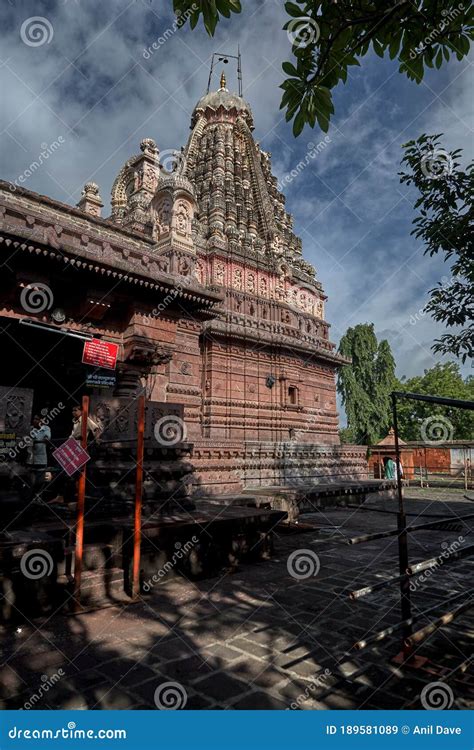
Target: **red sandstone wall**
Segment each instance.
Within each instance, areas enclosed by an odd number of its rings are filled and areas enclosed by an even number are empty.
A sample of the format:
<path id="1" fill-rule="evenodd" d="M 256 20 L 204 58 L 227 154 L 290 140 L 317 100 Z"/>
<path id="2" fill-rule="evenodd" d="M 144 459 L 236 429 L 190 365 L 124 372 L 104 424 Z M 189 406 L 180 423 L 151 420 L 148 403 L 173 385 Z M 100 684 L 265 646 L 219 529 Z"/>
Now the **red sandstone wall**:
<path id="1" fill-rule="evenodd" d="M 415 467 L 425 467 L 425 449 L 426 451 L 426 465 L 428 469 L 428 472 L 439 473 L 449 473 L 451 468 L 451 460 L 450 449 L 448 448 L 427 447 L 427 448 L 413 448 L 414 463 Z"/>
<path id="2" fill-rule="evenodd" d="M 311 363 L 305 363 L 303 359 L 280 355 L 272 356 L 249 343 L 248 348 L 230 343 L 211 342 L 207 346 L 204 355 L 205 387 L 204 414 L 204 437 L 218 439 L 278 441 L 294 439 L 299 443 L 322 443 L 335 444 L 339 443 L 334 373 L 332 369 Z M 275 382 L 270 389 L 265 382 L 269 376 L 274 376 Z M 294 394 L 295 403 L 291 403 L 290 388 L 295 389 Z"/>

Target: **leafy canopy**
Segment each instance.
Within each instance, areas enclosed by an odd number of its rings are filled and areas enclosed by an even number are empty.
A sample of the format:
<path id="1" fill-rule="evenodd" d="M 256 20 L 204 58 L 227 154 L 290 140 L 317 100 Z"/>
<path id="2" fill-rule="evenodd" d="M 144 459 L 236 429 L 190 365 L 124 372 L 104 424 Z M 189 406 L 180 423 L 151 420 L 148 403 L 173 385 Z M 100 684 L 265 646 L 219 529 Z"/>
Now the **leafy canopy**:
<path id="1" fill-rule="evenodd" d="M 389 343 L 385 339 L 378 343 L 373 324 L 359 324 L 353 328 L 349 328 L 340 341 L 339 353 L 352 359 L 352 364 L 343 367 L 338 374 L 338 392 L 341 394 L 347 417 L 347 429 L 344 434 L 344 439 L 360 444 L 373 445 L 386 435 L 391 425 L 391 403 L 390 394 L 396 387 L 395 364 Z"/>
<path id="2" fill-rule="evenodd" d="M 406 441 L 412 440 L 421 441 L 431 437 L 436 438 L 460 440 L 472 440 L 474 433 L 474 415 L 472 411 L 451 408 L 434 404 L 414 401 L 407 401 L 400 399 L 397 405 L 400 435 Z M 439 363 L 432 368 L 424 371 L 423 375 L 404 380 L 399 385 L 397 390 L 464 400 L 474 400 L 474 379 L 471 375 L 464 380 L 460 372 L 459 365 L 453 362 Z"/>
<path id="3" fill-rule="evenodd" d="M 443 255 L 445 261 L 450 263 L 451 278 L 430 291 L 430 297 L 425 309 L 430 312 L 435 320 L 443 322 L 449 328 L 454 328 L 455 332 L 443 334 L 434 344 L 433 350 L 445 354 L 453 354 L 463 360 L 474 355 L 474 163 L 462 170 L 459 160 L 462 150 L 448 152 L 442 148 L 439 135 L 422 135 L 417 140 L 405 143 L 405 154 L 402 162 L 408 169 L 400 174 L 401 182 L 415 187 L 419 194 L 414 207 L 418 212 L 412 233 L 425 244 L 425 254 L 432 256 L 439 253 Z"/>
<path id="4" fill-rule="evenodd" d="M 293 133 L 298 136 L 306 124 L 314 129 L 316 122 L 323 131 L 327 132 L 334 109 L 331 92 L 341 82 L 346 83 L 350 66 L 359 66 L 372 49 L 381 59 L 387 56 L 399 62 L 399 71 L 417 83 L 421 82 L 426 67 L 438 68 L 454 54 L 461 61 L 469 52 L 470 40 L 474 38 L 474 5 L 467 0 L 463 2 L 442 0 L 372 0 L 298 0 L 283 3 L 289 18 L 284 27 L 287 33 L 294 60 L 281 63 L 287 78 L 281 85 L 283 92 L 281 108 L 286 108 L 286 121 L 293 120 Z M 241 0 L 173 0 L 175 14 L 189 21 L 193 29 L 202 15 L 207 32 L 212 35 L 221 16 L 228 17 L 241 11 Z"/>

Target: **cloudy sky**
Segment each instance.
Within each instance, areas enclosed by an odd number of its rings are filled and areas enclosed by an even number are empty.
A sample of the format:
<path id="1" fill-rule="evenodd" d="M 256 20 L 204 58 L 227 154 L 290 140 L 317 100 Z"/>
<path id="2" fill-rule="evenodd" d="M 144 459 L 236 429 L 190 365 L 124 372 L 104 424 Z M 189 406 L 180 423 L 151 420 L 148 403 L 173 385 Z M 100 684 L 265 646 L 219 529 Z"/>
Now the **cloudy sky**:
<path id="1" fill-rule="evenodd" d="M 38 156 L 42 148 L 61 137 L 65 142 L 23 186 L 74 205 L 86 180 L 97 181 L 107 205 L 112 183 L 123 162 L 138 151 L 141 138 L 154 137 L 161 151 L 180 147 L 187 141 L 191 113 L 198 98 L 205 92 L 212 51 L 236 53 L 238 43 L 242 51 L 244 94 L 254 113 L 256 139 L 272 156 L 274 173 L 281 181 L 325 134 L 307 128 L 296 141 L 279 108 L 282 60 L 291 59 L 291 45 L 282 27 L 286 19 L 282 0 L 243 0 L 244 13 L 220 24 L 211 40 L 200 25 L 193 32 L 186 26 L 168 37 L 152 54 L 145 52 L 172 27 L 171 0 L 2 0 L 0 11 L 0 85 L 2 92 L 0 177 L 14 181 Z M 373 321 L 378 335 L 389 339 L 397 360 L 397 375 L 413 376 L 438 361 L 429 348 L 443 329 L 422 312 L 428 290 L 442 277 L 450 278 L 449 268 L 439 259 L 424 258 L 422 245 L 410 237 L 414 196 L 398 179 L 402 143 L 423 133 L 444 133 L 446 149 L 461 148 L 472 154 L 472 63 L 452 61 L 440 71 L 429 71 L 419 87 L 398 74 L 396 62 L 369 57 L 360 68 L 351 68 L 347 84 L 339 86 L 335 95 L 336 113 L 328 134 L 327 144 L 295 179 L 285 184 L 288 209 L 294 214 L 296 232 L 302 237 L 305 256 L 313 263 L 329 297 L 327 315 L 336 342 L 349 326 Z M 25 43 L 31 16 L 40 16 L 48 38 L 44 44 Z M 236 88 L 234 70 L 228 69 L 228 88 Z M 217 89 L 219 70 L 213 86 Z"/>

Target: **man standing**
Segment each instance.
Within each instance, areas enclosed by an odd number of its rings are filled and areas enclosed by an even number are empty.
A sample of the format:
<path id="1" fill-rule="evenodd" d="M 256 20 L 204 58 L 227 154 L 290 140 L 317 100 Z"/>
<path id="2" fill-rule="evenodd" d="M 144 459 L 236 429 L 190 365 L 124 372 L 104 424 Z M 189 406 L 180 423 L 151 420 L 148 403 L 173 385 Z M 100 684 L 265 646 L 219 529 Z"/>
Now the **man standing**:
<path id="1" fill-rule="evenodd" d="M 71 437 L 81 442 L 82 430 L 82 408 L 79 404 L 72 407 L 73 428 L 70 437 Z M 90 417 L 88 417 L 87 421 L 88 433 L 91 432 L 95 441 L 99 439 L 101 432 L 100 426 Z"/>
<path id="2" fill-rule="evenodd" d="M 27 454 L 27 464 L 30 470 L 30 482 L 34 491 L 39 481 L 44 478 L 44 473 L 48 464 L 47 445 L 51 438 L 51 432 L 50 427 L 43 423 L 40 415 L 34 415 L 32 422 L 32 428 L 29 435 Z"/>
<path id="3" fill-rule="evenodd" d="M 395 480 L 395 463 L 391 457 L 384 457 L 383 462 L 384 460 L 384 478 L 388 480 Z"/>

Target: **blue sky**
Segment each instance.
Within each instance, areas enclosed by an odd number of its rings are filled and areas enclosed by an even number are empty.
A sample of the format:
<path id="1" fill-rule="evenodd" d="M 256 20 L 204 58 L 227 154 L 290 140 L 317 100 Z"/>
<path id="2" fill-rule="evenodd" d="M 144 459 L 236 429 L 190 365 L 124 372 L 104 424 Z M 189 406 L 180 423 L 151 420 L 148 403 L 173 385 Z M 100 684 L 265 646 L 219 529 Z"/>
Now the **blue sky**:
<path id="1" fill-rule="evenodd" d="M 96 181 L 107 204 L 113 180 L 124 162 L 138 151 L 141 138 L 154 137 L 161 151 L 182 147 L 188 138 L 191 110 L 206 88 L 212 51 L 235 53 L 240 43 L 243 61 L 244 95 L 253 109 L 256 139 L 272 156 L 274 174 L 281 180 L 306 156 L 311 145 L 325 138 L 323 132 L 306 129 L 296 141 L 279 108 L 282 60 L 291 59 L 291 45 L 282 27 L 286 17 L 281 0 L 243 0 L 244 13 L 218 25 L 214 39 L 208 38 L 201 25 L 193 31 L 184 26 L 149 56 L 142 54 L 172 26 L 171 0 L 60 0 L 53 2 L 4 0 L 0 10 L 0 84 L 3 96 L 0 118 L 0 177 L 14 181 L 47 145 L 61 137 L 65 143 L 23 184 L 27 188 L 75 205 L 85 181 Z M 454 60 L 440 71 L 429 71 L 419 87 L 399 74 L 396 62 L 368 57 L 359 68 L 351 68 L 348 82 L 335 91 L 336 114 L 330 128 L 326 145 L 284 189 L 288 208 L 294 215 L 296 232 L 302 237 L 305 257 L 313 263 L 329 298 L 326 312 L 336 343 L 349 325 L 373 321 L 378 335 L 389 339 L 397 360 L 397 375 L 413 376 L 438 361 L 429 348 L 444 329 L 421 312 L 429 290 L 440 278 L 450 278 L 449 268 L 438 258 L 424 258 L 422 245 L 410 236 L 414 196 L 398 179 L 402 143 L 423 133 L 445 133 L 445 148 L 463 148 L 467 156 L 472 154 L 472 62 Z M 20 36 L 21 25 L 34 15 L 47 19 L 50 41 L 39 46 L 25 45 Z M 234 70 L 228 69 L 228 88 L 236 89 Z"/>

